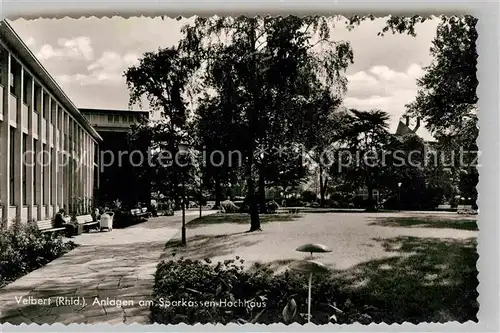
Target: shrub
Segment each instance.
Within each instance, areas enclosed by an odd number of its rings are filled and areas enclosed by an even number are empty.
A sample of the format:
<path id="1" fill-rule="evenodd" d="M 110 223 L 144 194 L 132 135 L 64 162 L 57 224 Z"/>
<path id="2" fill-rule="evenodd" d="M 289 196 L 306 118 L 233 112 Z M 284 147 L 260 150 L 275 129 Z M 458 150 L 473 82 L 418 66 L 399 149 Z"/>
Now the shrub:
<path id="1" fill-rule="evenodd" d="M 304 201 L 301 200 L 296 198 L 289 198 L 288 200 L 287 198 L 285 202 L 287 207 L 301 207 L 305 205 Z"/>
<path id="2" fill-rule="evenodd" d="M 317 200 L 317 196 L 315 192 L 310 190 L 303 191 L 301 196 L 303 201 L 306 202 L 313 202 Z"/>
<path id="3" fill-rule="evenodd" d="M 239 207 L 235 205 L 232 201 L 228 200 L 221 202 L 221 208 L 223 212 L 228 213 L 235 213 L 239 211 Z"/>
<path id="4" fill-rule="evenodd" d="M 236 260 L 228 260 L 212 265 L 208 258 L 203 262 L 198 260 L 182 259 L 175 261 L 163 261 L 158 265 L 155 277 L 153 305 L 151 307 L 151 315 L 154 322 L 162 324 L 175 324 L 184 323 L 190 325 L 198 323 L 217 323 L 226 324 L 231 322 L 268 324 L 284 322 L 283 311 L 289 300 L 293 297 L 297 306 L 297 314 L 290 322 L 306 323 L 308 286 L 306 276 L 288 271 L 275 276 L 271 270 L 261 265 L 257 265 L 246 271 L 242 266 L 243 260 L 236 256 Z M 333 305 L 343 313 L 337 315 L 337 323 L 350 323 L 363 320 L 363 316 L 355 310 L 351 300 L 341 293 L 333 277 L 316 277 L 313 284 L 312 322 L 318 324 L 331 323 Z M 215 302 L 225 302 L 233 302 L 238 306 L 232 306 L 228 303 L 219 303 L 220 306 L 215 306 Z"/>
<path id="5" fill-rule="evenodd" d="M 22 223 L 17 218 L 12 225 L 0 234 L 0 287 L 44 265 L 62 255 L 77 246 L 72 242 L 65 243 L 61 237 L 53 237 L 49 235 L 41 233 L 37 228 L 35 222 Z"/>
<path id="6" fill-rule="evenodd" d="M 333 208 L 340 208 L 341 206 L 340 202 L 339 202 L 335 200 L 329 200 L 328 205 L 328 207 Z"/>
<path id="7" fill-rule="evenodd" d="M 279 206 L 277 202 L 273 200 L 270 201 L 266 203 L 266 207 L 267 213 L 272 213 L 270 214 L 276 213 L 277 209 L 278 211 Z"/>

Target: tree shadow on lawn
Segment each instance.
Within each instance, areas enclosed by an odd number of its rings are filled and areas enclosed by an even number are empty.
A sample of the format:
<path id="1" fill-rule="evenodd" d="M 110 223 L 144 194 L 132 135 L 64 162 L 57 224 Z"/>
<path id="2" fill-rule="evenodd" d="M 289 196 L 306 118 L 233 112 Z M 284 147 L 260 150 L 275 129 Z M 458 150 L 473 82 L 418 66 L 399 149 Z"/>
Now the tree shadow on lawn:
<path id="1" fill-rule="evenodd" d="M 233 223 L 236 224 L 246 224 L 250 225 L 250 215 L 242 213 L 218 213 L 204 216 L 200 218 L 195 219 L 188 223 L 187 227 L 190 228 L 202 227 L 206 225 L 215 224 Z M 274 214 L 261 214 L 259 215 L 261 223 L 278 222 L 286 222 L 293 221 L 301 217 L 301 215 L 293 214 L 286 214 L 276 213 Z"/>
<path id="2" fill-rule="evenodd" d="M 432 228 L 446 228 L 477 231 L 478 229 L 477 220 L 473 219 L 462 219 L 458 220 L 454 219 L 421 218 L 411 217 L 391 217 L 389 218 L 375 218 L 376 222 L 371 223 L 368 225 L 373 225 L 393 227 L 409 227 Z"/>
<path id="3" fill-rule="evenodd" d="M 196 235 L 187 239 L 187 246 L 182 246 L 180 239 L 173 239 L 167 242 L 165 246 L 166 250 L 160 259 L 163 260 L 172 260 L 181 257 L 189 258 L 193 260 L 204 260 L 204 259 L 233 254 L 237 249 L 251 246 L 260 242 L 260 240 L 250 240 L 246 238 L 249 234 L 245 232 L 239 232 L 235 233 L 232 233 L 220 235 Z"/>
<path id="4" fill-rule="evenodd" d="M 401 256 L 372 261 L 361 264 L 347 271 L 337 272 L 339 281 L 345 290 L 352 295 L 352 300 L 356 303 L 375 308 L 372 318 L 389 323 L 401 323 L 405 321 L 414 323 L 427 322 L 443 322 L 452 321 L 465 322 L 471 320 L 477 322 L 477 313 L 479 305 L 477 301 L 478 293 L 476 289 L 478 285 L 476 262 L 478 258 L 476 247 L 477 242 L 475 238 L 463 240 L 449 239 L 439 239 L 408 237 L 399 237 L 388 239 L 377 239 L 388 252 L 401 252 Z"/>

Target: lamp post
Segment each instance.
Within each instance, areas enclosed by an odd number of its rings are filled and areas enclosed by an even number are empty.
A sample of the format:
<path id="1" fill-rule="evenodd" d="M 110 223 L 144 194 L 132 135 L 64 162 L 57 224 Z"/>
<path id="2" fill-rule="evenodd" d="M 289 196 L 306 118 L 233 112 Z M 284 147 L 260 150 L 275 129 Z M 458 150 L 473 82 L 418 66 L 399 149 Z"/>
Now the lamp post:
<path id="1" fill-rule="evenodd" d="M 400 182 L 398 182 L 397 186 L 398 184 L 398 211 L 402 210 L 400 209 L 401 207 L 400 200 L 401 202 L 400 192 L 402 191 L 400 191 L 402 183 Z"/>
<path id="2" fill-rule="evenodd" d="M 199 180 L 199 216 L 201 219 L 202 215 L 202 209 L 203 195 L 202 182 L 202 178 L 201 173 L 200 171 Z"/>
<path id="3" fill-rule="evenodd" d="M 231 194 L 231 190 L 233 185 L 231 182 L 228 182 L 227 186 L 226 197 L 227 195 L 227 200 L 231 200 L 232 196 Z"/>
<path id="4" fill-rule="evenodd" d="M 185 183 L 184 174 L 181 181 L 181 182 L 182 208 L 182 219 L 181 238 L 181 242 L 182 246 L 187 244 L 186 237 L 185 215 Z M 188 151 L 188 145 L 186 144 L 180 143 L 178 146 L 179 153 L 182 155 L 187 155 Z"/>
<path id="5" fill-rule="evenodd" d="M 199 216 L 201 219 L 202 215 L 202 206 L 203 196 L 201 188 L 201 185 L 200 187 L 200 191 L 199 206 Z"/>

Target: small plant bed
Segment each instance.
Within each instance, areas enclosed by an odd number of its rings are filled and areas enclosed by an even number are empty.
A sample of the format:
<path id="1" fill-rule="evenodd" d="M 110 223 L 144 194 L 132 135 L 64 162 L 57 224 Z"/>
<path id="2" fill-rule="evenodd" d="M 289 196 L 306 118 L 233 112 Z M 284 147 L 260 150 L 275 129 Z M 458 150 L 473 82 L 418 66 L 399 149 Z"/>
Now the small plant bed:
<path id="1" fill-rule="evenodd" d="M 206 215 L 196 219 L 189 222 L 188 227 L 194 227 L 203 225 L 216 224 L 230 223 L 241 224 L 250 224 L 250 215 L 245 213 L 234 213 L 230 214 L 226 213 L 217 213 L 219 214 Z M 260 214 L 259 217 L 261 223 L 278 222 L 292 221 L 300 217 L 300 215 L 294 214 Z"/>
<path id="2" fill-rule="evenodd" d="M 190 325 L 198 323 L 250 323 L 269 324 L 282 322 L 287 323 L 297 322 L 302 324 L 307 322 L 307 302 L 308 292 L 307 277 L 295 272 L 287 271 L 279 275 L 274 275 L 272 270 L 258 264 L 247 270 L 242 269 L 243 260 L 236 256 L 236 260 L 227 260 L 213 265 L 209 259 L 203 261 L 186 259 L 175 261 L 160 262 L 155 278 L 153 305 L 151 307 L 151 317 L 154 322 L 162 324 L 175 324 L 184 323 Z M 312 323 L 323 324 L 331 322 L 349 323 L 366 320 L 353 304 L 339 290 L 339 285 L 332 276 L 325 276 L 314 284 L 313 289 L 314 295 L 319 295 L 313 299 Z M 296 307 L 290 306 L 284 310 L 291 301 Z"/>
<path id="3" fill-rule="evenodd" d="M 369 225 L 375 225 L 391 227 L 403 227 L 428 228 L 444 228 L 466 230 L 470 230 L 477 231 L 478 229 L 477 220 L 473 219 L 447 219 L 425 218 L 401 217 L 393 217 L 389 218 L 378 219 L 376 222 L 374 222 Z"/>
<path id="4" fill-rule="evenodd" d="M 1 232 L 0 237 L 0 288 L 29 273 L 43 266 L 73 249 L 77 247 L 75 243 L 70 241 L 66 241 L 60 236 L 41 233 L 37 228 L 36 224 L 31 222 L 26 224 L 15 222 L 12 226 Z"/>

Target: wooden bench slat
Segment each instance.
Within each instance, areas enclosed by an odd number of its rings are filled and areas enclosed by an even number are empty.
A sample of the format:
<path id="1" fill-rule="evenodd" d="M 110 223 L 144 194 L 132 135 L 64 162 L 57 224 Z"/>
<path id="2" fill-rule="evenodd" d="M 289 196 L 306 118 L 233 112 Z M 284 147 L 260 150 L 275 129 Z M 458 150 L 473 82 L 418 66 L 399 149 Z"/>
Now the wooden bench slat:
<path id="1" fill-rule="evenodd" d="M 92 225 L 97 224 L 100 222 L 98 221 L 91 221 L 89 222 L 85 222 L 84 225 Z"/>
<path id="2" fill-rule="evenodd" d="M 93 219 L 91 215 L 82 215 L 77 217 L 77 221 L 78 223 L 82 223 L 93 222 Z"/>
<path id="3" fill-rule="evenodd" d="M 49 221 L 45 222 L 37 223 L 37 226 L 42 229 L 48 229 L 52 227 L 52 223 Z"/>
<path id="4" fill-rule="evenodd" d="M 51 232 L 62 231 L 66 229 L 65 227 L 60 227 L 56 228 L 51 228 L 49 229 L 39 230 L 43 233 L 47 233 Z"/>
<path id="5" fill-rule="evenodd" d="M 89 222 L 83 223 L 84 230 L 86 229 L 88 232 L 91 229 L 99 229 L 100 223 L 99 221 L 91 221 Z"/>
<path id="6" fill-rule="evenodd" d="M 55 227 L 52 220 L 41 220 L 36 222 L 37 227 L 40 232 L 45 233 L 52 233 L 66 230 L 66 227 Z"/>

